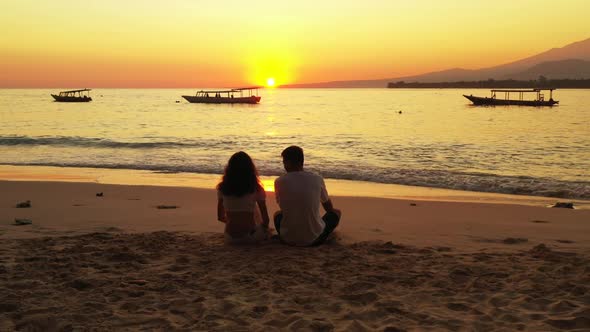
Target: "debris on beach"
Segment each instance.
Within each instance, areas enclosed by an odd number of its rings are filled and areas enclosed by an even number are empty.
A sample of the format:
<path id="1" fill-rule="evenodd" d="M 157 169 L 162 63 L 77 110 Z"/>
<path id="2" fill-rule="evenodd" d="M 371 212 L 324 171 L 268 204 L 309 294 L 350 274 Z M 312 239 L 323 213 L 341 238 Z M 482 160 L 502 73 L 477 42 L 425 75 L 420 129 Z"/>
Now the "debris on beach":
<path id="1" fill-rule="evenodd" d="M 103 197 L 103 192 L 100 192 L 95 194 L 97 195 L 95 196 L 99 197 Z"/>
<path id="2" fill-rule="evenodd" d="M 529 242 L 527 238 L 514 238 L 508 237 L 510 238 L 505 238 L 502 242 L 505 244 L 517 244 Z"/>
<path id="3" fill-rule="evenodd" d="M 417 206 L 417 204 L 415 203 L 410 203 L 410 206 Z"/>
<path id="4" fill-rule="evenodd" d="M 16 203 L 16 208 L 31 208 L 32 204 L 31 206 L 31 202 L 30 200 L 26 200 L 28 201 L 18 203 L 17 205 Z"/>
<path id="5" fill-rule="evenodd" d="M 179 208 L 179 206 L 173 205 L 159 205 L 158 204 L 157 209 L 175 209 Z"/>
<path id="6" fill-rule="evenodd" d="M 574 203 L 572 202 L 557 202 L 551 207 L 554 208 L 561 208 L 574 209 Z"/>
<path id="7" fill-rule="evenodd" d="M 554 241 L 561 243 L 570 244 L 575 243 L 575 241 L 567 240 L 561 240 L 559 239 Z"/>
<path id="8" fill-rule="evenodd" d="M 15 225 L 28 225 L 32 224 L 32 220 L 28 219 L 15 218 L 14 226 Z"/>

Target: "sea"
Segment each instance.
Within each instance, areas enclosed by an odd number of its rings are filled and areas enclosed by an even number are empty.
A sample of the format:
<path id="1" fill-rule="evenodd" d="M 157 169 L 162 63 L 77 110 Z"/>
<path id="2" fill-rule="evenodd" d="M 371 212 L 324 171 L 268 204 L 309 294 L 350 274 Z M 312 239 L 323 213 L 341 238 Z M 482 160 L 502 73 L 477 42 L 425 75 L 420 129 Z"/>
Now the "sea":
<path id="1" fill-rule="evenodd" d="M 510 106 L 474 107 L 461 94 L 489 96 L 489 90 L 443 89 L 260 89 L 261 103 L 256 105 L 212 105 L 187 103 L 180 95 L 195 94 L 197 89 L 94 89 L 91 103 L 56 103 L 49 95 L 61 89 L 2 89 L 0 93 L 0 165 L 79 167 L 86 168 L 143 170 L 162 173 L 222 174 L 229 157 L 237 151 L 245 151 L 253 158 L 260 174 L 264 176 L 282 175 L 281 151 L 292 144 L 304 148 L 306 168 L 326 177 L 324 178 L 475 191 L 590 200 L 590 90 L 558 90 L 553 93 L 560 106 L 542 108 Z"/>

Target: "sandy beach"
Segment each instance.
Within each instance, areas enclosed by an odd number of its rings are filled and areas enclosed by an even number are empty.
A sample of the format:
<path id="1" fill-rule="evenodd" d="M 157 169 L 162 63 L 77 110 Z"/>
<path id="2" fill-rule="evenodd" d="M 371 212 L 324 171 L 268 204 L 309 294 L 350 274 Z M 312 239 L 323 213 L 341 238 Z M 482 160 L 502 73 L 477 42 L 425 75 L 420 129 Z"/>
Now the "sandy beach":
<path id="1" fill-rule="evenodd" d="M 290 248 L 273 241 L 258 247 L 231 247 L 223 244 L 223 226 L 215 218 L 215 192 L 210 189 L 137 185 L 120 185 L 74 182 L 0 181 L 0 330 L 219 330 L 405 331 L 410 330 L 590 330 L 590 210 L 555 209 L 531 205 L 333 196 L 334 204 L 344 210 L 344 219 L 331 243 L 317 248 Z M 15 217 L 33 220 L 31 225 L 13 226 Z M 270 213 L 277 209 L 272 192 L 268 198 Z M 15 208 L 16 203 L 30 200 L 32 208 Z M 158 209 L 160 205 L 177 208 Z"/>

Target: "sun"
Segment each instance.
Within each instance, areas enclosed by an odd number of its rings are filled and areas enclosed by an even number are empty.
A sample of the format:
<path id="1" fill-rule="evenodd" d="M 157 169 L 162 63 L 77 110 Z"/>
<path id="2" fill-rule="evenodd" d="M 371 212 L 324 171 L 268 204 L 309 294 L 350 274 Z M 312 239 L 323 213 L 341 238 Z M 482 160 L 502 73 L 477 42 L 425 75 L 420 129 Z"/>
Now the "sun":
<path id="1" fill-rule="evenodd" d="M 274 87 L 275 85 L 275 79 L 271 77 L 269 78 L 267 78 L 266 82 L 268 87 Z"/>

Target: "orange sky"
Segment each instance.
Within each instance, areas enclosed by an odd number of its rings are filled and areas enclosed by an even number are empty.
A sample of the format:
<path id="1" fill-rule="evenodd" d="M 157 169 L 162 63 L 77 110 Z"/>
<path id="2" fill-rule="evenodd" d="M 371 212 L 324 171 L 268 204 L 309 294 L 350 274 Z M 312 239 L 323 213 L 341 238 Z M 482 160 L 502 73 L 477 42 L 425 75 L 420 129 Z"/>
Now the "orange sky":
<path id="1" fill-rule="evenodd" d="M 501 64 L 590 37 L 587 19 L 590 8 L 587 0 L 543 1 L 523 0 L 469 1 L 413 0 L 365 0 L 361 1 L 309 0 L 288 1 L 274 0 L 244 1 L 230 0 L 208 1 L 185 0 L 67 1 L 7 0 L 0 3 L 0 87 L 226 87 L 265 83 L 269 76 L 281 84 L 356 79 L 391 78 L 456 67 L 477 68 Z"/>

